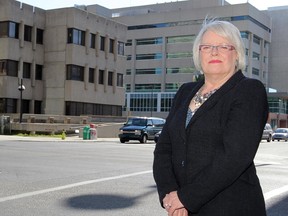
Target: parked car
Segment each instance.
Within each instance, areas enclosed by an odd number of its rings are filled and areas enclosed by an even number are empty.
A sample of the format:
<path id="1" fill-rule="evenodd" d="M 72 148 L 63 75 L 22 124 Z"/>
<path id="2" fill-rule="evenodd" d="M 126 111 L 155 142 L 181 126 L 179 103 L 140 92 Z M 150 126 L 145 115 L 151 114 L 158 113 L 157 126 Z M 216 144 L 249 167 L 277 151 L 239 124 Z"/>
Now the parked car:
<path id="1" fill-rule="evenodd" d="M 270 142 L 272 140 L 272 136 L 273 132 L 271 125 L 268 123 L 267 122 L 264 128 L 262 136 L 262 140 L 267 140 L 267 142 Z"/>
<path id="2" fill-rule="evenodd" d="M 154 138 L 154 142 L 157 143 L 159 138 L 161 134 L 161 131 L 163 130 L 159 131 L 159 132 L 155 134 Z"/>
<path id="3" fill-rule="evenodd" d="M 272 141 L 276 140 L 280 141 L 281 140 L 287 141 L 288 139 L 288 128 L 277 128 L 273 134 L 272 137 Z"/>
<path id="4" fill-rule="evenodd" d="M 163 127 L 165 123 L 165 119 L 153 117 L 132 117 L 128 119 L 128 120 L 124 125 L 124 126 L 120 128 L 119 139 L 120 137 L 120 142 L 123 143 L 127 142 L 131 140 L 139 140 L 141 144 L 142 143 L 146 143 L 148 139 L 149 140 L 154 140 L 155 134 L 162 130 Z"/>

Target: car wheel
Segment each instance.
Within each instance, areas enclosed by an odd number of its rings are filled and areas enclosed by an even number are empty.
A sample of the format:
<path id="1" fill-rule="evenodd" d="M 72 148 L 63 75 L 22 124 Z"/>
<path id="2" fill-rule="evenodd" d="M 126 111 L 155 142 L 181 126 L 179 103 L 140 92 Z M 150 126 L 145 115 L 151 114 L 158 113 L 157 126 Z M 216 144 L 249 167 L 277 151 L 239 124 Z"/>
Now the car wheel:
<path id="1" fill-rule="evenodd" d="M 271 140 L 271 135 L 269 135 L 267 139 L 267 142 L 270 142 Z"/>
<path id="2" fill-rule="evenodd" d="M 274 141 L 274 139 L 271 140 Z"/>
<path id="3" fill-rule="evenodd" d="M 147 135 L 143 135 L 141 139 L 140 138 L 140 143 L 146 143 L 147 141 Z"/>
<path id="4" fill-rule="evenodd" d="M 128 140 L 122 139 L 120 139 L 121 144 L 122 143 L 124 143 Z"/>

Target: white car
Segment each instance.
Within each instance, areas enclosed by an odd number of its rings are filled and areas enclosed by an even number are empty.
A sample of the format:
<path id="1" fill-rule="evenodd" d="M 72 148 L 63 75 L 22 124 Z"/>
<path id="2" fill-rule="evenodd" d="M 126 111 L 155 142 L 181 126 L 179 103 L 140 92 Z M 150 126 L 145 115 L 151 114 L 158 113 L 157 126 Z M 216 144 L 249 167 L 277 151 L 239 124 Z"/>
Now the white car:
<path id="1" fill-rule="evenodd" d="M 281 140 L 287 141 L 288 139 L 288 128 L 277 128 L 273 134 L 272 137 L 272 141 L 276 140 L 280 141 Z"/>

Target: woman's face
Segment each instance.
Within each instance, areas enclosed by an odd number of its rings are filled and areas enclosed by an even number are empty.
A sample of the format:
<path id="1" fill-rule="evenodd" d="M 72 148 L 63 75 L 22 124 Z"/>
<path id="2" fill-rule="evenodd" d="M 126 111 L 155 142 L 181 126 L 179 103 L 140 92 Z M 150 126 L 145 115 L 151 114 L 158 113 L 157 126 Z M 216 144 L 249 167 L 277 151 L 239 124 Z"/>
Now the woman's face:
<path id="1" fill-rule="evenodd" d="M 211 31 L 208 31 L 204 33 L 200 47 L 203 45 L 213 45 L 214 47 L 205 46 L 205 47 L 202 46 L 202 50 L 199 51 L 200 55 L 201 64 L 204 75 L 213 75 L 226 76 L 233 75 L 235 71 L 236 60 L 238 59 L 238 56 L 234 46 L 226 38 L 222 37 Z M 225 46 L 219 47 L 219 45 L 229 45 Z"/>

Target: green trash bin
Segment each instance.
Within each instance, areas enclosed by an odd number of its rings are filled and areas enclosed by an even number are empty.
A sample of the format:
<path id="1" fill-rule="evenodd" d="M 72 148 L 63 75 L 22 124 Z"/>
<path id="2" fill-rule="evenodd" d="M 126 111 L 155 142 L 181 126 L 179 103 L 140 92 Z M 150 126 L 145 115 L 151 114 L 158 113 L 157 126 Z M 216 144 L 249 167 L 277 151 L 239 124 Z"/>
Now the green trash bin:
<path id="1" fill-rule="evenodd" d="M 90 138 L 90 130 L 89 132 L 90 128 L 89 126 L 85 126 L 83 129 L 83 140 L 89 140 Z"/>

